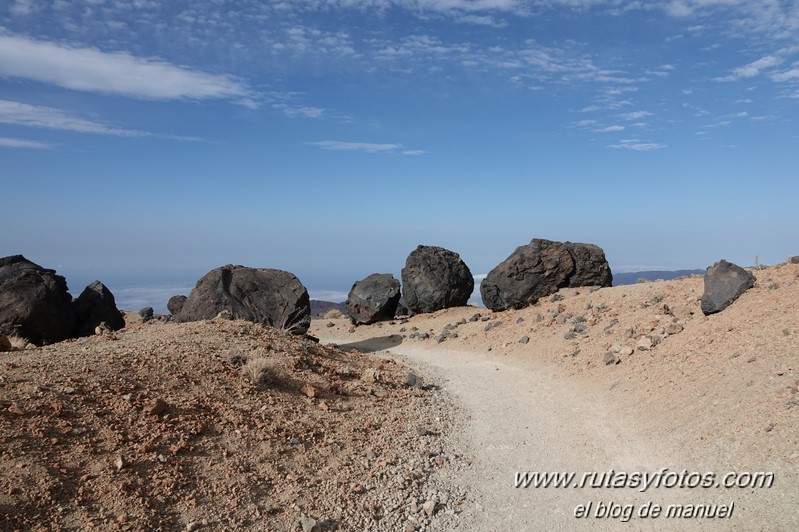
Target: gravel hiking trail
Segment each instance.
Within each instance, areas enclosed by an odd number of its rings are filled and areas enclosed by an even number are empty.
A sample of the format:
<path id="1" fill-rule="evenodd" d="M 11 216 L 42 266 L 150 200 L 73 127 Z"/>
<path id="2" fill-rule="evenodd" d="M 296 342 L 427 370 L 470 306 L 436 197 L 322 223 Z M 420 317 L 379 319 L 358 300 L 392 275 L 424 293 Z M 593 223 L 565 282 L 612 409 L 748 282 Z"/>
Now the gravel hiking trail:
<path id="1" fill-rule="evenodd" d="M 595 530 L 792 530 L 791 525 L 772 520 L 774 503 L 754 490 L 742 491 L 689 489 L 574 488 L 515 488 L 516 472 L 576 472 L 578 480 L 586 472 L 622 471 L 656 473 L 659 469 L 710 471 L 709 465 L 722 467 L 718 461 L 684 452 L 679 444 L 647 431 L 647 423 L 640 423 L 641 412 L 636 412 L 634 394 L 624 409 L 605 390 L 558 375 L 556 369 L 530 361 L 502 357 L 496 353 L 478 353 L 410 343 L 392 342 L 385 337 L 371 338 L 366 331 L 347 336 L 319 331 L 322 342 L 338 343 L 343 349 L 354 348 L 400 361 L 442 385 L 462 408 L 462 433 L 450 435 L 471 457 L 471 466 L 455 473 L 457 482 L 473 495 L 472 503 L 461 513 L 457 528 L 480 531 Z M 665 508 L 672 504 L 727 505 L 734 501 L 733 516 L 727 519 L 649 518 L 636 515 L 643 506 L 653 503 Z M 588 518 L 575 518 L 576 507 L 591 503 Z"/>

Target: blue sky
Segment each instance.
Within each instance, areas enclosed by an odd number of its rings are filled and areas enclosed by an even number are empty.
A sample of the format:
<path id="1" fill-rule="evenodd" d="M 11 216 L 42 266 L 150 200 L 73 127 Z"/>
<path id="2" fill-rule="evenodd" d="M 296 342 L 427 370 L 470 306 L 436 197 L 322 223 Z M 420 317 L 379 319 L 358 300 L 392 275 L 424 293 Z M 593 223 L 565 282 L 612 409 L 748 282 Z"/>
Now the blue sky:
<path id="1" fill-rule="evenodd" d="M 189 286 L 208 269 L 231 263 L 293 271 L 313 293 L 346 292 L 354 281 L 376 271 L 398 274 L 408 253 L 419 244 L 439 245 L 459 252 L 475 274 L 483 274 L 533 237 L 596 243 L 604 248 L 613 270 L 704 268 L 722 257 L 744 265 L 779 262 L 799 251 L 796 230 L 799 76 L 799 2 L 773 0 L 296 0 L 292 1 L 12 0 L 0 3 L 0 176 L 5 201 L 1 212 L 0 254 L 21 253 L 66 275 L 74 294 L 97 277 L 113 288 Z"/>

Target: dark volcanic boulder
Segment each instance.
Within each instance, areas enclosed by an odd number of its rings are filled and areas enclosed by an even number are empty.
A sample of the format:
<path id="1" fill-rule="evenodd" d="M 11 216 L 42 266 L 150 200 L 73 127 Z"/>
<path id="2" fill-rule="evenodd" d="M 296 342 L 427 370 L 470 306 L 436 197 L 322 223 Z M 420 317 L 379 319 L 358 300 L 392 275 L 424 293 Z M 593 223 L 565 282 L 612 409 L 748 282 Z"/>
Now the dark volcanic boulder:
<path id="1" fill-rule="evenodd" d="M 508 258 L 493 269 L 482 282 L 480 290 L 484 304 L 493 311 L 523 308 L 533 304 L 541 298 L 557 292 L 560 288 L 584 286 L 610 286 L 612 282 L 612 274 L 602 249 L 595 245 L 568 242 L 563 243 L 541 239 L 533 239 L 530 244 L 518 247 Z"/>
<path id="2" fill-rule="evenodd" d="M 722 260 L 708 268 L 704 281 L 704 290 L 701 302 L 701 310 L 706 315 L 716 313 L 725 309 L 743 293 L 754 285 L 755 279 L 753 274 L 734 264 Z"/>
<path id="3" fill-rule="evenodd" d="M 568 281 L 568 286 L 572 287 L 585 286 L 597 286 L 608 287 L 612 285 L 613 278 L 612 273 L 602 248 L 593 244 L 577 243 L 565 242 L 563 245 L 569 252 L 574 260 L 575 268 Z"/>
<path id="4" fill-rule="evenodd" d="M 409 255 L 401 272 L 403 297 L 407 302 L 409 309 L 416 313 L 434 312 L 441 309 L 460 306 L 465 306 L 474 289 L 474 279 L 469 269 L 458 254 L 440 247 L 420 245 Z"/>
<path id="5" fill-rule="evenodd" d="M 97 326 L 104 322 L 109 330 L 121 330 L 125 325 L 124 318 L 116 305 L 114 296 L 102 282 L 96 281 L 86 287 L 77 299 L 73 303 L 77 318 L 77 327 L 74 334 L 77 337 L 94 335 Z"/>
<path id="6" fill-rule="evenodd" d="M 360 324 L 370 324 L 381 320 L 394 319 L 400 297 L 400 282 L 390 274 L 373 274 L 353 284 L 346 303 L 347 311 L 353 323 Z"/>
<path id="7" fill-rule="evenodd" d="M 175 295 L 169 299 L 167 304 L 167 308 L 172 316 L 175 317 L 179 315 L 187 299 L 186 295 Z"/>
<path id="8" fill-rule="evenodd" d="M 77 320 L 65 279 L 53 270 L 43 268 L 19 255 L 0 258 L 0 334 L 10 335 L 15 334 L 24 338 L 37 345 L 61 341 L 72 336 Z"/>
<path id="9" fill-rule="evenodd" d="M 305 334 L 310 324 L 310 302 L 308 292 L 296 276 L 288 272 L 274 269 L 259 269 L 228 265 L 211 271 L 199 280 L 187 299 L 178 317 L 179 321 L 184 322 L 211 319 L 224 311 L 228 311 L 233 319 L 241 319 L 256 322 L 291 331 L 296 334 Z"/>

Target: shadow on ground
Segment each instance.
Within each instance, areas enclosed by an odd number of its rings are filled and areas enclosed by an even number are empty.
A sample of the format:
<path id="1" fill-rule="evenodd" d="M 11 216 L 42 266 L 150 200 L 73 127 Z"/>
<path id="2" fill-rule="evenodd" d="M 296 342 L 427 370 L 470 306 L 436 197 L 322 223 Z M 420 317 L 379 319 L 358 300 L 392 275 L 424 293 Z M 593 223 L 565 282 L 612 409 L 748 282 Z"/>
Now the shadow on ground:
<path id="1" fill-rule="evenodd" d="M 401 335 L 390 335 L 381 337 L 371 338 L 352 343 L 338 344 L 338 347 L 343 350 L 349 350 L 354 349 L 363 353 L 368 353 L 385 350 L 399 345 L 402 343 L 403 339 Z"/>

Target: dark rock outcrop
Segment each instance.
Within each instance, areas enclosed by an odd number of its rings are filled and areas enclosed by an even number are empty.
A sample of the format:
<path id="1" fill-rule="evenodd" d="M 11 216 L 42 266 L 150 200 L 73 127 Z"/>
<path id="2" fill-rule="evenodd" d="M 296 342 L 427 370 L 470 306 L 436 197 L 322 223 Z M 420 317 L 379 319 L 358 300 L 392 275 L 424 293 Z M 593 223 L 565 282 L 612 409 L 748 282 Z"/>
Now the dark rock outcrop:
<path id="1" fill-rule="evenodd" d="M 53 270 L 43 268 L 19 255 L 0 258 L 0 334 L 20 336 L 37 345 L 61 341 L 72 336 L 77 322 L 76 316 L 65 279 Z"/>
<path id="2" fill-rule="evenodd" d="M 390 274 L 380 274 L 376 273 L 354 283 L 350 292 L 346 303 L 347 311 L 353 323 L 360 324 L 369 324 L 384 320 L 389 320 L 394 318 L 400 298 L 400 282 Z"/>
<path id="3" fill-rule="evenodd" d="M 458 254 L 440 247 L 419 245 L 408 257 L 405 266 L 401 271 L 403 296 L 409 309 L 416 313 L 434 312 L 441 309 L 466 305 L 474 287 L 474 279 L 469 269 Z"/>
<path id="4" fill-rule="evenodd" d="M 167 308 L 170 313 L 173 317 L 177 317 L 180 313 L 187 299 L 186 295 L 175 295 L 170 298 L 167 303 Z"/>
<path id="5" fill-rule="evenodd" d="M 124 317 L 118 309 L 113 295 L 103 283 L 96 281 L 86 287 L 77 299 L 73 303 L 77 318 L 77 326 L 74 333 L 76 337 L 95 335 L 95 330 L 103 321 L 109 330 L 121 330 L 125 325 Z"/>
<path id="6" fill-rule="evenodd" d="M 296 334 L 305 334 L 310 324 L 310 302 L 308 292 L 296 276 L 288 272 L 274 269 L 258 269 L 239 266 L 228 265 L 213 270 L 200 279 L 188 297 L 177 319 L 182 322 L 210 319 L 225 311 L 234 319 L 241 319 L 264 324 L 290 331 Z"/>
<path id="7" fill-rule="evenodd" d="M 572 287 L 587 286 L 597 286 L 608 287 L 612 285 L 613 278 L 611 270 L 605 256 L 604 252 L 599 246 L 592 244 L 565 242 L 563 245 L 571 255 L 574 261 L 574 270 L 568 281 L 568 286 Z"/>
<path id="8" fill-rule="evenodd" d="M 708 268 L 704 281 L 704 290 L 701 302 L 701 309 L 704 314 L 708 315 L 722 311 L 735 301 L 739 296 L 754 285 L 755 281 L 754 275 L 740 267 L 725 260 L 721 260 Z"/>
<path id="9" fill-rule="evenodd" d="M 612 274 L 602 249 L 595 245 L 568 242 L 563 243 L 541 239 L 533 239 L 530 244 L 518 247 L 508 258 L 493 269 L 482 282 L 480 290 L 484 305 L 495 311 L 524 308 L 535 303 L 541 298 L 552 294 L 565 287 L 592 286 L 601 286 L 606 287 L 612 285 Z"/>
<path id="10" fill-rule="evenodd" d="M 142 321 L 146 322 L 153 319 L 155 317 L 154 310 L 152 307 L 145 307 L 141 309 L 140 308 L 139 315 L 142 319 Z"/>

